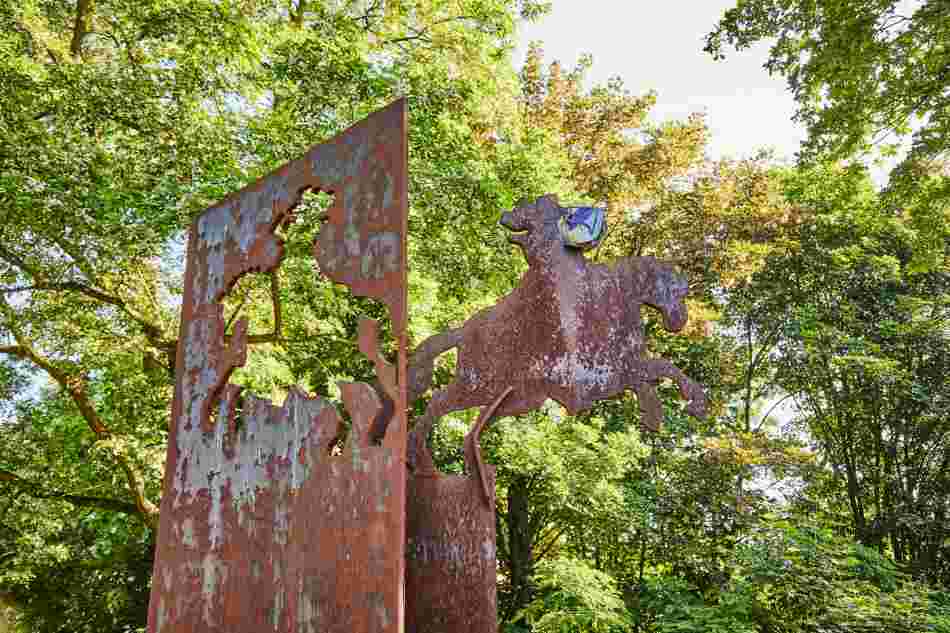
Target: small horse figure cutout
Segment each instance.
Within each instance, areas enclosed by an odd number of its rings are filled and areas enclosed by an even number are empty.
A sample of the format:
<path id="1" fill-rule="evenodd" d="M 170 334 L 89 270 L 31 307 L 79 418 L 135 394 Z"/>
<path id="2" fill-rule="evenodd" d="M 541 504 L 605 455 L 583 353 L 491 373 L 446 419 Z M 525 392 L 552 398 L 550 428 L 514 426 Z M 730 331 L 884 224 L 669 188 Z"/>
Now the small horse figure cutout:
<path id="1" fill-rule="evenodd" d="M 413 400 L 430 387 L 435 357 L 450 349 L 459 348 L 454 381 L 434 393 L 427 409 L 410 433 L 409 462 L 417 472 L 434 469 L 426 443 L 433 424 L 446 413 L 491 404 L 494 416 L 515 415 L 538 409 L 551 397 L 573 414 L 584 411 L 600 400 L 616 397 L 629 389 L 637 394 L 643 427 L 656 432 L 662 419 L 662 407 L 655 389 L 662 378 L 671 378 L 688 404 L 687 411 L 696 418 L 705 416 L 706 402 L 702 388 L 666 359 L 646 357 L 640 309 L 643 303 L 661 311 L 664 328 L 675 333 L 685 327 L 687 283 L 671 266 L 649 257 L 626 257 L 607 264 L 592 263 L 580 251 L 563 245 L 557 223 L 569 210 L 559 206 L 556 197 L 548 195 L 532 203 L 524 202 L 502 216 L 500 224 L 513 233 L 508 240 L 520 247 L 529 265 L 518 286 L 492 307 L 480 311 L 459 328 L 437 334 L 421 344 L 410 360 L 409 401 Z M 487 420 L 481 419 L 473 433 L 480 433 Z M 474 435 L 466 440 L 467 445 L 478 439 Z"/>

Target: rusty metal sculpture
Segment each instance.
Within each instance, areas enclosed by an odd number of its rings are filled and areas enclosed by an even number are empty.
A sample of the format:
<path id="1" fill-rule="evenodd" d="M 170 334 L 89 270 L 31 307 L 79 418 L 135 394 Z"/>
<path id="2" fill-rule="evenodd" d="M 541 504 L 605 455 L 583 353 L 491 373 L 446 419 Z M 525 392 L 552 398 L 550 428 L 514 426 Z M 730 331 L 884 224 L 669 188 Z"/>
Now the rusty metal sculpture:
<path id="1" fill-rule="evenodd" d="M 405 102 L 399 101 L 207 210 L 194 222 L 190 235 L 164 491 L 149 614 L 149 633 L 235 633 L 340 631 L 394 633 L 404 631 L 404 591 L 406 391 L 395 375 L 406 376 L 406 282 L 407 162 Z M 385 403 L 373 388 L 361 383 L 341 384 L 343 403 L 353 421 L 343 455 L 330 455 L 329 446 L 340 433 L 340 416 L 332 404 L 294 389 L 281 408 L 253 396 L 243 397 L 240 429 L 235 416 L 242 389 L 227 382 L 232 371 L 246 361 L 247 325 L 242 320 L 226 338 L 221 299 L 244 273 L 274 271 L 284 252 L 276 231 L 308 188 L 336 194 L 315 252 L 323 272 L 358 295 L 378 298 L 388 305 L 399 344 L 399 370 L 389 367 L 378 353 L 375 322 L 361 323 L 360 347 L 376 365 L 393 413 L 377 446 L 371 439 Z"/>
<path id="2" fill-rule="evenodd" d="M 149 614 L 149 633 L 258 633 L 262 631 L 353 633 L 492 633 L 496 632 L 494 469 L 483 462 L 477 441 L 493 417 L 528 412 L 552 397 L 574 414 L 628 389 L 637 393 L 646 427 L 656 429 L 662 416 L 655 386 L 665 376 L 676 381 L 693 414 L 701 415 L 705 405 L 702 389 L 666 360 L 645 358 L 640 306 L 646 304 L 661 310 L 666 328 L 676 331 L 686 323 L 685 285 L 670 267 L 649 258 L 627 258 L 608 266 L 592 263 L 559 240 L 558 222 L 565 212 L 552 196 L 521 205 L 501 218 L 528 260 L 529 269 L 514 291 L 458 328 L 428 339 L 407 362 L 406 306 L 407 160 L 405 103 L 399 101 L 207 210 L 191 227 L 165 483 Z M 341 418 L 335 405 L 294 388 L 281 408 L 242 392 L 227 379 L 246 360 L 247 323 L 242 321 L 226 336 L 221 300 L 244 273 L 274 271 L 284 252 L 275 232 L 309 188 L 336 195 L 313 250 L 322 273 L 360 295 L 382 300 L 389 308 L 400 356 L 394 367 L 379 353 L 379 325 L 368 318 L 360 322 L 358 348 L 375 365 L 378 389 L 362 383 L 341 383 L 342 400 L 353 422 L 341 455 L 329 453 L 341 430 Z M 435 469 L 425 441 L 434 423 L 446 413 L 472 407 L 484 407 L 464 445 L 469 476 L 445 476 Z M 430 387 L 435 357 L 453 347 L 460 348 L 455 381 L 434 394 L 425 413 L 408 436 L 407 403 Z"/>
<path id="3" fill-rule="evenodd" d="M 407 613 L 416 617 L 420 633 L 451 631 L 495 632 L 495 556 L 494 471 L 483 463 L 477 441 L 483 429 L 496 415 L 515 415 L 535 410 L 552 397 L 573 414 L 630 389 L 637 393 L 643 426 L 656 431 L 663 414 L 655 388 L 662 378 L 674 379 L 694 416 L 705 414 L 705 397 L 701 388 L 665 359 L 646 358 L 640 307 L 644 303 L 661 311 L 665 328 L 677 332 L 687 323 L 686 284 L 669 266 L 649 257 L 627 257 L 609 265 L 595 264 L 561 241 L 558 224 L 567 211 L 550 195 L 531 203 L 526 202 L 502 216 L 501 224 L 514 233 L 509 240 L 521 247 L 530 267 L 516 288 L 494 306 L 478 313 L 459 328 L 435 335 L 418 347 L 410 361 L 409 396 L 413 400 L 430 387 L 435 357 L 450 349 L 459 348 L 454 381 L 434 394 L 423 416 L 415 424 L 409 437 L 409 518 L 410 542 L 407 554 Z M 486 407 L 465 441 L 465 462 L 471 477 L 448 477 L 436 472 L 426 441 L 434 423 L 448 412 L 480 406 Z M 490 621 L 476 616 L 491 613 Z"/>
<path id="4" fill-rule="evenodd" d="M 705 398 L 702 388 L 666 359 L 646 358 L 640 308 L 643 303 L 661 311 L 665 329 L 678 332 L 688 321 L 684 301 L 688 288 L 672 267 L 649 257 L 626 257 L 607 265 L 594 263 L 561 241 L 557 222 L 566 212 L 553 196 L 543 196 L 533 203 L 525 202 L 502 216 L 501 224 L 513 233 L 508 240 L 520 247 L 530 266 L 517 287 L 494 306 L 478 313 L 459 328 L 430 337 L 413 353 L 410 372 L 410 399 L 422 394 L 431 384 L 434 358 L 451 348 L 458 348 L 455 380 L 446 387 L 435 392 L 422 418 L 416 423 L 410 436 L 409 458 L 412 468 L 430 472 L 433 463 L 425 441 L 434 423 L 448 412 L 488 405 L 511 388 L 511 393 L 498 408 L 497 415 L 517 415 L 538 409 L 549 398 L 561 403 L 572 415 L 587 409 L 595 402 L 618 396 L 628 389 L 636 392 L 641 410 L 641 423 L 650 430 L 657 431 L 663 414 L 655 387 L 663 377 L 675 380 L 691 414 L 701 417 L 705 412 Z"/>

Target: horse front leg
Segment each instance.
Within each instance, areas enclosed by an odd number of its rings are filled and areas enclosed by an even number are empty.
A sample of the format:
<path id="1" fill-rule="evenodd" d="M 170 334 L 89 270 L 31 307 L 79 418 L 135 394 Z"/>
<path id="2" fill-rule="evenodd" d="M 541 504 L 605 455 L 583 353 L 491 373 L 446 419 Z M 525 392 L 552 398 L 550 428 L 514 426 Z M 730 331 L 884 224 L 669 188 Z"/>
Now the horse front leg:
<path id="1" fill-rule="evenodd" d="M 447 413 L 469 407 L 467 403 L 462 401 L 465 394 L 459 387 L 457 382 L 453 382 L 442 389 L 435 391 L 422 416 L 416 420 L 409 432 L 407 442 L 407 462 L 410 469 L 417 473 L 432 474 L 436 471 L 428 443 L 428 439 L 436 423 Z"/>
<path id="2" fill-rule="evenodd" d="M 707 406 L 706 397 L 702 387 L 687 376 L 678 368 L 669 361 L 662 359 L 650 359 L 641 361 L 642 375 L 646 377 L 646 382 L 651 384 L 651 389 L 661 378 L 670 378 L 676 382 L 682 397 L 688 401 L 687 412 L 698 419 L 705 418 Z M 657 397 L 653 392 L 653 398 Z"/>

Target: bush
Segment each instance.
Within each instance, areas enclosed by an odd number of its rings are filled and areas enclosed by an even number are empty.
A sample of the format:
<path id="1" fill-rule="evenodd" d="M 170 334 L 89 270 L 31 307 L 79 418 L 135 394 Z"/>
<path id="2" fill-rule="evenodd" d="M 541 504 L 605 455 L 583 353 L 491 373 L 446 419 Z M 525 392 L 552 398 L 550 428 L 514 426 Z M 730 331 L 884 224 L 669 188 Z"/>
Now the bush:
<path id="1" fill-rule="evenodd" d="M 632 621 L 617 588 L 615 580 L 609 575 L 592 568 L 582 561 L 571 559 L 561 559 L 539 563 L 535 578 L 538 588 L 538 597 L 517 615 L 513 623 L 525 622 L 534 633 L 618 633 L 630 630 Z"/>
<path id="2" fill-rule="evenodd" d="M 680 578 L 660 577 L 648 579 L 645 583 L 642 604 L 645 611 L 654 614 L 652 630 L 661 633 L 757 633 L 752 615 L 754 604 L 749 587 L 743 583 L 731 584 L 712 599 L 706 599 L 696 590 Z"/>
<path id="3" fill-rule="evenodd" d="M 897 569 L 893 562 L 875 550 L 834 535 L 830 530 L 795 526 L 781 520 L 757 529 L 736 548 L 720 585 L 703 593 L 682 578 L 669 575 L 655 575 L 645 579 L 640 594 L 639 630 L 643 633 L 950 633 L 950 594 L 932 591 Z"/>
<path id="4" fill-rule="evenodd" d="M 933 606 L 928 589 L 899 571 L 891 561 L 876 551 L 832 534 L 830 530 L 793 526 L 785 522 L 779 522 L 758 532 L 737 550 L 737 573 L 754 587 L 755 615 L 760 631 L 790 633 L 914 633 L 945 630 L 946 620 L 941 609 Z"/>

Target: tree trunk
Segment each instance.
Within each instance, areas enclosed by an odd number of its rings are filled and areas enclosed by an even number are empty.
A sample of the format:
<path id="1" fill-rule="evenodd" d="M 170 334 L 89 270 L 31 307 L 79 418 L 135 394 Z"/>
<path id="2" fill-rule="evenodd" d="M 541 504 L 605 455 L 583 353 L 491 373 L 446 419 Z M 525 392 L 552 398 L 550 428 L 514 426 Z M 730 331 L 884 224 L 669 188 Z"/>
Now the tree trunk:
<path id="1" fill-rule="evenodd" d="M 75 58 L 80 58 L 82 54 L 82 47 L 83 39 L 90 30 L 90 26 L 92 9 L 92 0 L 78 0 L 76 10 L 70 48 L 71 55 Z"/>
<path id="2" fill-rule="evenodd" d="M 14 631 L 12 618 L 14 604 L 12 598 L 6 594 L 0 592 L 0 633 L 11 633 Z"/>
<path id="3" fill-rule="evenodd" d="M 503 620 L 509 620 L 532 600 L 534 589 L 533 582 L 534 566 L 533 535 L 528 494 L 528 480 L 522 476 L 514 479 L 508 487 L 507 502 L 508 506 L 507 523 L 507 539 L 509 554 L 511 598 L 503 616 Z"/>

